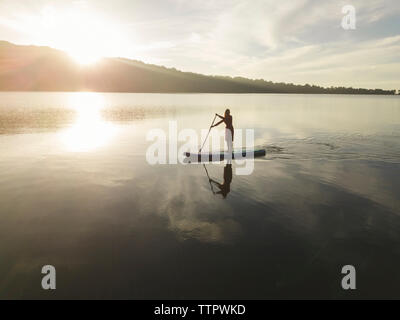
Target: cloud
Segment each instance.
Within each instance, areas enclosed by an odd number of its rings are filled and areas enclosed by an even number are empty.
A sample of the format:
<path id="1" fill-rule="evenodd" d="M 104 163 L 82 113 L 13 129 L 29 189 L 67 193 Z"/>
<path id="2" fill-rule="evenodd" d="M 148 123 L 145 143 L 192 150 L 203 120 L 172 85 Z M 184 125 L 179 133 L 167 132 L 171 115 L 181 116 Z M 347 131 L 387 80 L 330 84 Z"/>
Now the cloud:
<path id="1" fill-rule="evenodd" d="M 227 0 L 213 1 L 207 0 L 125 1 L 88 0 L 77 4 L 66 1 L 57 1 L 57 8 L 83 7 L 101 18 L 103 22 L 118 21 L 119 36 L 124 40 L 124 46 L 119 46 L 119 56 L 140 59 L 146 62 L 164 62 L 167 66 L 189 71 L 211 74 L 237 75 L 268 80 L 301 83 L 316 83 L 324 85 L 346 85 L 371 87 L 400 88 L 400 80 L 393 79 L 393 73 L 400 71 L 396 40 L 400 33 L 400 6 L 397 0 L 338 0 L 328 1 L 306 0 L 283 0 L 279 2 L 272 0 Z M 37 40 L 34 23 L 27 26 L 26 21 L 40 15 L 44 7 L 55 3 L 43 0 L 27 4 L 6 0 L 0 4 L 0 25 L 6 25 L 8 31 L 3 30 L 0 34 L 5 40 L 31 43 Z M 346 30 L 341 29 L 342 6 L 352 4 L 356 8 L 357 30 Z M 49 39 L 45 45 L 60 45 L 62 39 L 53 44 Z"/>

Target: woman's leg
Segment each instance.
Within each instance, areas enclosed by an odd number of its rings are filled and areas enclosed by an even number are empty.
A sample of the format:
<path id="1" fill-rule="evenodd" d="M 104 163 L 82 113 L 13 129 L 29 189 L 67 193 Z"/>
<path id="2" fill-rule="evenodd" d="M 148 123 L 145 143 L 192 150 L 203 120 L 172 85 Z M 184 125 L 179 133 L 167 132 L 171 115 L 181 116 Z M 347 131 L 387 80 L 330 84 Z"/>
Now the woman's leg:
<path id="1" fill-rule="evenodd" d="M 233 144 L 232 133 L 230 129 L 226 128 L 225 135 L 225 139 L 227 143 L 228 150 L 228 154 L 231 158 L 232 155 L 233 149 Z"/>

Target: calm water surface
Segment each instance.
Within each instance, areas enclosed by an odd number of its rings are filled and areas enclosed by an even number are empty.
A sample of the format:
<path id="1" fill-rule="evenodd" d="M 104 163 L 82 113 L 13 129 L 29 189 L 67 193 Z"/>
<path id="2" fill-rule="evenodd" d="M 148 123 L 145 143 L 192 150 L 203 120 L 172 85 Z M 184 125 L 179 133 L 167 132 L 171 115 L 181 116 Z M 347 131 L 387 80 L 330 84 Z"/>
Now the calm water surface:
<path id="1" fill-rule="evenodd" d="M 400 101 L 398 97 L 318 95 L 131 94 L 71 93 L 0 93 L 0 298 L 366 298 L 400 298 Z M 256 160 L 253 175 L 235 175 L 235 163 L 229 193 L 226 198 L 213 193 L 203 165 L 148 165 L 146 151 L 151 142 L 146 140 L 147 131 L 156 128 L 168 129 L 169 120 L 177 120 L 178 129 L 192 128 L 199 132 L 209 126 L 215 112 L 222 113 L 227 105 L 231 108 L 236 128 L 254 128 L 257 147 L 266 147 L 267 155 Z M 57 268 L 57 291 L 50 292 L 41 290 L 41 267 L 49 263 Z M 357 272 L 357 291 L 348 292 L 341 289 L 341 267 L 347 264 L 355 265 Z M 225 163 L 206 165 L 210 178 L 222 183 Z"/>

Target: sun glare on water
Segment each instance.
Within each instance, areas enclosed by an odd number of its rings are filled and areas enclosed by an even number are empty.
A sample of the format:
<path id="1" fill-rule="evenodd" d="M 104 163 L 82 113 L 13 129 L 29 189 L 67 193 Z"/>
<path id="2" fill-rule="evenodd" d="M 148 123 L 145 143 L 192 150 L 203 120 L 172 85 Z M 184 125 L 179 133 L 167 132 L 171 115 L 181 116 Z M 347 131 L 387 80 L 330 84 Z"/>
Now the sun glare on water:
<path id="1" fill-rule="evenodd" d="M 101 111 L 105 106 L 104 98 L 101 93 L 81 92 L 71 93 L 69 97 L 69 106 L 76 111 L 77 115 L 76 121 L 72 126 L 61 133 L 61 140 L 67 151 L 74 152 L 88 152 L 107 145 L 114 136 L 116 132 L 116 129 L 114 125 L 103 120 L 101 115 Z"/>

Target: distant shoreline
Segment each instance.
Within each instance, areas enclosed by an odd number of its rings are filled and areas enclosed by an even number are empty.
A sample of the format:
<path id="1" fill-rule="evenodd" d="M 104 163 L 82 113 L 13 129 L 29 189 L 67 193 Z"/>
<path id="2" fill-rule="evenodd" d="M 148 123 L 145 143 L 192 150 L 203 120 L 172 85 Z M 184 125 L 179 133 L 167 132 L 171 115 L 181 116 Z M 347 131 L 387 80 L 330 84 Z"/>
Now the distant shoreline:
<path id="1" fill-rule="evenodd" d="M 392 94 L 386 93 L 382 94 L 372 93 L 306 93 L 272 92 L 155 92 L 141 92 L 119 91 L 102 91 L 84 90 L 76 91 L 64 90 L 66 91 L 58 90 L 32 90 L 28 91 L 24 90 L 0 90 L 0 93 L 110 93 L 133 94 L 185 94 L 189 95 L 200 94 L 221 94 L 254 95 L 316 95 L 330 95 L 363 96 L 391 96 L 400 97 L 400 94 Z"/>
<path id="2" fill-rule="evenodd" d="M 65 52 L 47 47 L 15 45 L 4 41 L 0 41 L 0 91 L 27 92 L 83 92 L 81 91 L 124 93 L 185 93 L 248 94 L 330 94 L 363 95 L 395 95 L 398 90 L 370 89 L 337 86 L 325 87 L 312 84 L 301 84 L 274 82 L 262 79 L 252 79 L 241 77 L 210 75 L 180 71 L 174 68 L 169 68 L 124 58 L 104 58 L 92 65 L 84 66 L 78 64 Z"/>

